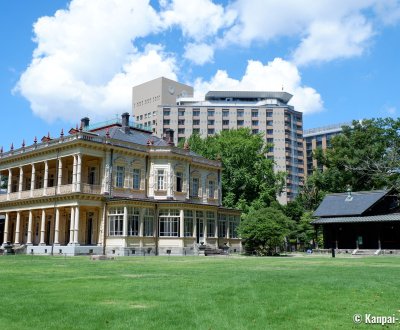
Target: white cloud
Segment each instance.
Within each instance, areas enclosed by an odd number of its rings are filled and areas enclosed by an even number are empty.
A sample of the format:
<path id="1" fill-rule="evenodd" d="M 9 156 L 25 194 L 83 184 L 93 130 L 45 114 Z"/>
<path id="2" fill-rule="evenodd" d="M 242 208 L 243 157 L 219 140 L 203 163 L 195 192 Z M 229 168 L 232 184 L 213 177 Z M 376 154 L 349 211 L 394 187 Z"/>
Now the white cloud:
<path id="1" fill-rule="evenodd" d="M 345 21 L 330 21 L 332 22 L 322 21 L 314 22 L 309 28 L 308 36 L 304 38 L 299 46 L 294 52 L 293 57 L 297 64 L 307 64 L 315 61 L 317 62 L 330 61 L 339 58 L 347 58 L 362 55 L 370 38 L 373 33 L 372 27 L 363 16 L 353 16 Z"/>
<path id="2" fill-rule="evenodd" d="M 253 0 L 254 1 L 238 0 L 232 4 L 231 9 L 237 11 L 238 17 L 233 27 L 226 32 L 223 43 L 227 44 L 231 43 L 248 46 L 254 42 L 266 43 L 282 37 L 302 38 L 299 48 L 294 51 L 294 61 L 300 64 L 305 64 L 312 61 L 326 61 L 340 58 L 360 55 L 365 49 L 368 44 L 368 40 L 374 35 L 371 20 L 363 12 L 372 8 L 379 0 L 359 0 L 338 2 L 334 0 L 315 1 L 311 0 L 297 1 L 299 0 L 275 1 Z M 330 53 L 332 46 L 339 46 Z M 327 46 L 331 47 L 325 52 Z"/>
<path id="3" fill-rule="evenodd" d="M 383 22 L 384 24 L 389 25 L 393 25 L 397 24 L 400 20 L 400 0 L 381 0 L 376 3 L 375 9 L 378 16 Z"/>
<path id="4" fill-rule="evenodd" d="M 32 61 L 21 77 L 15 89 L 28 99 L 35 114 L 48 121 L 60 118 L 69 121 L 76 121 L 77 117 L 84 115 L 95 117 L 106 117 L 117 112 L 130 111 L 131 97 L 131 86 L 162 75 L 176 79 L 175 59 L 170 55 L 165 55 L 161 46 L 148 46 L 142 54 L 131 44 L 135 39 L 160 30 L 160 19 L 147 0 L 97 0 L 95 6 L 92 0 L 72 0 L 68 9 L 57 11 L 53 17 L 41 17 L 34 26 L 35 40 L 37 44 Z"/>
<path id="5" fill-rule="evenodd" d="M 177 25 L 181 28 L 184 35 L 197 41 L 203 40 L 207 37 L 217 35 L 219 30 L 232 24 L 236 16 L 235 12 L 230 10 L 226 11 L 223 6 L 214 4 L 211 0 L 190 0 L 190 2 L 186 0 L 173 0 L 167 4 L 163 0 L 161 4 L 164 10 L 161 14 L 164 22 L 167 26 Z"/>
<path id="6" fill-rule="evenodd" d="M 230 77 L 226 71 L 219 70 L 208 82 L 201 79 L 195 80 L 195 97 L 199 97 L 203 95 L 208 91 L 213 90 L 244 90 L 267 91 L 276 91 L 284 90 L 294 95 L 290 103 L 295 106 L 296 110 L 306 113 L 315 113 L 323 110 L 323 102 L 316 90 L 310 87 L 302 85 L 301 77 L 297 68 L 294 64 L 276 57 L 273 61 L 269 62 L 265 65 L 258 61 L 249 61 L 244 76 L 239 80 Z"/>
<path id="7" fill-rule="evenodd" d="M 208 62 L 212 62 L 214 54 L 214 48 L 204 43 L 200 44 L 189 43 L 189 44 L 185 46 L 185 51 L 183 55 L 183 57 L 191 61 L 195 64 L 200 65 L 202 65 Z"/>

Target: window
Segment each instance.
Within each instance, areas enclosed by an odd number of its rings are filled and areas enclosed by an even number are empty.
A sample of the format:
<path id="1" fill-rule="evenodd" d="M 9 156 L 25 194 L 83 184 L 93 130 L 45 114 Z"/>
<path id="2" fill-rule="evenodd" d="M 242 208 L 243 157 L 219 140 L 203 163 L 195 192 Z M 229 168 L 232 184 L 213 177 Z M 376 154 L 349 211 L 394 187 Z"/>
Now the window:
<path id="1" fill-rule="evenodd" d="M 123 221 L 124 209 L 121 207 L 117 208 L 110 208 L 108 213 L 109 225 L 109 235 L 112 236 L 121 236 L 123 233 Z"/>
<path id="2" fill-rule="evenodd" d="M 270 121 L 270 120 L 266 122 L 267 126 L 273 126 L 273 121 Z"/>
<path id="3" fill-rule="evenodd" d="M 272 138 L 267 138 L 267 143 L 272 143 L 270 144 L 274 143 L 274 139 Z"/>
<path id="4" fill-rule="evenodd" d="M 153 236 L 154 234 L 154 211 L 155 210 L 146 208 L 144 211 L 144 226 L 143 235 L 148 237 L 149 236 Z"/>
<path id="5" fill-rule="evenodd" d="M 215 192 L 215 181 L 213 180 L 209 180 L 208 183 L 208 197 L 210 198 L 214 198 Z"/>
<path id="6" fill-rule="evenodd" d="M 128 207 L 128 236 L 139 236 L 139 223 L 140 211 L 138 208 Z"/>
<path id="7" fill-rule="evenodd" d="M 207 237 L 215 237 L 215 213 L 210 211 L 207 211 L 206 215 L 207 217 Z"/>
<path id="8" fill-rule="evenodd" d="M 179 119 L 178 121 L 178 125 L 185 125 L 185 120 L 183 119 Z"/>
<path id="9" fill-rule="evenodd" d="M 164 116 L 170 116 L 170 109 L 163 109 L 163 112 Z"/>
<path id="10" fill-rule="evenodd" d="M 193 120 L 193 125 L 200 125 L 200 120 Z"/>
<path id="11" fill-rule="evenodd" d="M 165 170 L 163 169 L 158 169 L 157 172 L 157 190 L 166 190 L 165 174 Z"/>
<path id="12" fill-rule="evenodd" d="M 223 110 L 222 113 L 222 117 L 227 118 L 225 117 L 229 117 L 229 111 L 227 110 Z"/>
<path id="13" fill-rule="evenodd" d="M 251 114 L 253 118 L 257 118 L 258 116 L 258 110 L 252 110 Z"/>
<path id="14" fill-rule="evenodd" d="M 252 132 L 252 134 L 258 134 L 259 132 L 259 130 L 257 129 L 253 129 Z"/>
<path id="15" fill-rule="evenodd" d="M 185 128 L 178 128 L 178 134 L 184 134 L 185 132 Z"/>
<path id="16" fill-rule="evenodd" d="M 238 110 L 237 112 L 237 116 L 238 118 L 242 118 L 244 115 L 244 111 L 242 110 Z"/>
<path id="17" fill-rule="evenodd" d="M 115 186 L 119 188 L 123 188 L 124 187 L 125 171 L 125 167 L 121 166 L 117 166 L 116 177 L 116 181 Z"/>
<path id="18" fill-rule="evenodd" d="M 272 118 L 272 112 L 267 112 L 267 116 L 268 118 Z"/>
<path id="19" fill-rule="evenodd" d="M 196 116 L 200 116 L 200 111 L 198 110 L 193 110 L 193 116 L 195 117 Z"/>
<path id="20" fill-rule="evenodd" d="M 208 129 L 207 133 L 210 135 L 214 134 L 215 133 L 215 129 Z"/>
<path id="21" fill-rule="evenodd" d="M 237 126 L 243 126 L 244 122 L 243 120 L 237 120 Z"/>
<path id="22" fill-rule="evenodd" d="M 168 119 L 164 119 L 164 125 L 170 125 L 170 120 Z"/>
<path id="23" fill-rule="evenodd" d="M 227 237 L 227 215 L 221 213 L 218 225 L 218 237 Z"/>
<path id="24" fill-rule="evenodd" d="M 257 120 L 252 120 L 252 125 L 254 126 L 258 126 L 259 125 L 259 121 Z"/>
<path id="25" fill-rule="evenodd" d="M 190 195 L 193 197 L 198 197 L 199 195 L 199 178 L 195 177 L 192 178 L 192 183 L 190 189 L 191 187 L 191 191 Z"/>
<path id="26" fill-rule="evenodd" d="M 267 134 L 272 135 L 273 135 L 273 129 L 267 129 Z"/>
<path id="27" fill-rule="evenodd" d="M 215 124 L 215 120 L 208 120 L 208 125 L 214 125 Z"/>
<path id="28" fill-rule="evenodd" d="M 162 237 L 179 237 L 179 224 L 180 220 L 179 211 L 178 209 L 162 209 L 160 210 L 159 221 L 159 236 Z"/>
<path id="29" fill-rule="evenodd" d="M 237 228 L 239 224 L 239 216 L 230 215 L 229 218 L 229 230 L 230 238 L 237 238 L 238 236 L 237 232 Z"/>
<path id="30" fill-rule="evenodd" d="M 177 172 L 176 175 L 176 191 L 178 192 L 182 192 L 183 190 L 183 173 L 181 172 Z"/>
<path id="31" fill-rule="evenodd" d="M 178 109 L 178 116 L 184 116 L 185 114 L 185 110 L 183 109 Z"/>
<path id="32" fill-rule="evenodd" d="M 224 125 L 229 125 L 229 120 L 223 120 L 222 123 Z"/>
<path id="33" fill-rule="evenodd" d="M 184 236 L 187 237 L 192 237 L 193 235 L 193 211 L 191 210 L 185 210 L 184 213 Z"/>
<path id="34" fill-rule="evenodd" d="M 215 113 L 215 111 L 214 110 L 210 110 L 210 108 L 207 112 L 207 113 L 209 117 L 213 117 Z"/>
<path id="35" fill-rule="evenodd" d="M 140 169 L 133 169 L 132 176 L 133 174 L 133 184 L 132 188 L 135 189 L 140 189 L 141 173 Z"/>
<path id="36" fill-rule="evenodd" d="M 200 134 L 200 129 L 198 128 L 193 128 L 193 134 Z"/>

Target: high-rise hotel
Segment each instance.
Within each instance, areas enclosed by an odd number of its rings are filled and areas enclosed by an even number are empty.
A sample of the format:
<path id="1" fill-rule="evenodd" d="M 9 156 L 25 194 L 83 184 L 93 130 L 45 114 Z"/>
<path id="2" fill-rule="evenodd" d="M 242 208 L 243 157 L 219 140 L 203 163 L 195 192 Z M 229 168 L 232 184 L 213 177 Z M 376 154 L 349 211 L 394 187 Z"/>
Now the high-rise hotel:
<path id="1" fill-rule="evenodd" d="M 287 172 L 286 190 L 277 198 L 281 203 L 285 204 L 296 196 L 304 177 L 302 113 L 287 104 L 293 95 L 283 91 L 209 91 L 205 96 L 204 100 L 197 100 L 193 98 L 193 87 L 161 77 L 137 86 L 133 87 L 133 115 L 136 123 L 148 128 L 152 127 L 153 131 L 157 136 L 162 137 L 167 129 L 175 130 L 175 143 L 188 138 L 196 133 L 203 137 L 209 136 L 224 130 L 248 127 L 254 134 L 261 133 L 267 142 L 274 146 L 269 149 L 267 157 L 275 159 L 275 171 Z"/>

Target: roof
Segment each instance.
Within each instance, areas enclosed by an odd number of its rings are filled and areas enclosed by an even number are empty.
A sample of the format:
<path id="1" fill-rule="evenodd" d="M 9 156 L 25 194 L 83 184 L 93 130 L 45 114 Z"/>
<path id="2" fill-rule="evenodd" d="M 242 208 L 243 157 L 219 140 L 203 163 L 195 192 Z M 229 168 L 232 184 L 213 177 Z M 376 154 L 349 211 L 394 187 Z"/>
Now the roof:
<path id="1" fill-rule="evenodd" d="M 118 126 L 112 126 L 112 127 L 100 129 L 95 131 L 94 133 L 100 136 L 106 136 L 108 130 L 110 138 L 141 145 L 146 145 L 149 140 L 153 141 L 153 145 L 158 146 L 168 146 L 167 142 L 149 132 L 144 131 L 130 128 L 128 135 L 124 132 L 122 127 Z"/>
<path id="2" fill-rule="evenodd" d="M 310 223 L 314 224 L 319 224 L 342 223 L 348 223 L 371 222 L 383 222 L 400 221 L 400 213 L 393 213 L 391 214 L 378 215 L 370 216 L 364 216 L 342 217 L 336 217 L 320 218 L 315 220 Z"/>
<path id="3" fill-rule="evenodd" d="M 375 190 L 377 191 L 361 192 L 355 192 L 351 193 L 351 199 L 346 198 L 350 195 L 347 193 L 340 193 L 327 195 L 314 213 L 313 215 L 316 217 L 329 217 L 350 216 L 354 216 L 361 215 L 376 203 L 390 192 L 390 190 Z"/>
<path id="4" fill-rule="evenodd" d="M 219 100 L 228 98 L 239 99 L 275 99 L 279 100 L 284 103 L 287 104 L 292 97 L 292 95 L 286 92 L 272 91 L 209 91 L 205 96 L 205 100 Z"/>

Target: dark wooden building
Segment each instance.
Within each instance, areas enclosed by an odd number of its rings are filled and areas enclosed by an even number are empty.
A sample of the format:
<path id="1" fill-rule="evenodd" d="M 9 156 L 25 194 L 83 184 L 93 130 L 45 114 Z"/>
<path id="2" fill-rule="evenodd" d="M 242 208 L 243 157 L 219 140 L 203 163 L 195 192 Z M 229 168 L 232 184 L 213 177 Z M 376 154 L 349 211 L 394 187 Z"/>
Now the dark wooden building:
<path id="1" fill-rule="evenodd" d="M 400 217 L 399 198 L 397 192 L 393 190 L 377 190 L 379 191 L 359 192 L 352 192 L 332 194 L 327 195 L 314 213 L 317 218 L 312 223 L 319 231 L 322 227 L 324 239 L 324 248 L 349 249 L 400 249 Z"/>

